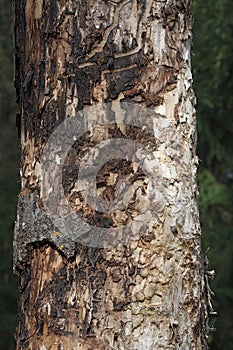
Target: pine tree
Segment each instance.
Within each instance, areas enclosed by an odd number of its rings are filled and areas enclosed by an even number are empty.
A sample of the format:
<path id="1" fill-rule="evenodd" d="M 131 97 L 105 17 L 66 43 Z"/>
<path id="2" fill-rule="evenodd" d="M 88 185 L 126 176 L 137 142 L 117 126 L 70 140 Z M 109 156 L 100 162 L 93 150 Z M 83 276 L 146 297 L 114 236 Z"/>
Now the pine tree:
<path id="1" fill-rule="evenodd" d="M 207 349 L 206 289 L 200 243 L 200 228 L 196 202 L 197 188 L 195 179 L 197 162 L 195 151 L 196 128 L 190 57 L 192 18 L 190 1 L 70 1 L 28 1 L 15 0 L 15 51 L 16 85 L 20 114 L 18 123 L 21 136 L 21 184 L 14 244 L 15 254 L 15 271 L 19 274 L 21 287 L 20 314 L 16 350 L 31 349 L 93 349 Z"/>

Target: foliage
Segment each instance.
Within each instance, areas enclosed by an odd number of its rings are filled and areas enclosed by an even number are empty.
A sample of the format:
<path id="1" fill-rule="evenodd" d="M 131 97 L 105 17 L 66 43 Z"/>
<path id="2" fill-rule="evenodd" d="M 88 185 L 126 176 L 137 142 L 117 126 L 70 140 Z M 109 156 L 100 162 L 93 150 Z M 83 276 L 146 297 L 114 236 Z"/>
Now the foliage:
<path id="1" fill-rule="evenodd" d="M 200 193 L 199 202 L 203 235 L 203 250 L 208 249 L 207 255 L 209 260 L 210 269 L 215 269 L 217 274 L 211 284 L 214 291 L 213 303 L 218 315 L 209 321 L 217 329 L 210 337 L 210 344 L 212 350 L 225 349 L 232 349 L 233 339 L 233 322 L 232 318 L 233 292 L 233 257 L 232 253 L 233 243 L 233 216 L 232 212 L 233 204 L 233 188 L 232 184 L 233 176 L 232 139 L 233 122 L 232 118 L 233 112 L 233 72 L 233 45 L 232 41 L 233 33 L 233 17 L 232 0 L 208 0 L 204 1 L 196 0 L 194 6 L 195 23 L 194 28 L 194 51 L 193 62 L 194 86 L 198 101 L 197 108 L 199 141 L 198 146 L 198 154 L 200 159 L 199 180 Z"/>

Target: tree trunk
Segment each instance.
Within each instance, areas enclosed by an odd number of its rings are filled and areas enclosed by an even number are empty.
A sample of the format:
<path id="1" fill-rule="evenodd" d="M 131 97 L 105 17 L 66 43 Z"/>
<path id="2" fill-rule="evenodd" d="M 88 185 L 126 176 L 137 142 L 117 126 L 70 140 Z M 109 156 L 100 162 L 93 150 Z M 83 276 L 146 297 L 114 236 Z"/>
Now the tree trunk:
<path id="1" fill-rule="evenodd" d="M 17 338 L 17 349 L 60 350 L 120 349 L 124 350 L 165 349 L 207 349 L 207 323 L 205 279 L 200 247 L 200 230 L 196 199 L 197 194 L 196 177 L 197 158 L 195 154 L 195 116 L 190 57 L 192 17 L 190 1 L 114 0 L 49 0 L 15 0 L 15 47 L 16 87 L 20 113 L 18 120 L 21 142 L 21 176 L 22 188 L 19 195 L 18 210 L 14 241 L 14 268 L 20 279 L 20 316 Z"/>

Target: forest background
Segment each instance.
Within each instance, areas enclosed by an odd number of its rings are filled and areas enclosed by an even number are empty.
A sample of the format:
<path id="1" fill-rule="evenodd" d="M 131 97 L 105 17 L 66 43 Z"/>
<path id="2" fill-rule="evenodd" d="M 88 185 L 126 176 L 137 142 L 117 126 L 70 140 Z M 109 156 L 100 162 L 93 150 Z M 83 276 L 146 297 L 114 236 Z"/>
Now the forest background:
<path id="1" fill-rule="evenodd" d="M 213 305 L 218 315 L 210 317 L 210 326 L 214 329 L 209 336 L 210 348 L 214 350 L 233 350 L 233 210 L 233 151 L 232 147 L 233 131 L 233 10 L 232 0 L 195 0 L 193 8 L 195 21 L 194 26 L 192 63 L 195 93 L 197 97 L 198 155 L 200 162 L 198 176 L 199 192 L 199 206 L 203 237 L 203 252 L 207 255 L 209 262 L 209 269 L 216 269 L 216 276 L 210 283 L 214 292 Z M 14 335 L 17 323 L 18 282 L 12 271 L 12 255 L 13 231 L 16 212 L 17 193 L 19 192 L 19 143 L 15 123 L 17 108 L 15 101 L 13 58 L 13 14 L 10 0 L 0 0 L 0 349 L 15 350 Z"/>

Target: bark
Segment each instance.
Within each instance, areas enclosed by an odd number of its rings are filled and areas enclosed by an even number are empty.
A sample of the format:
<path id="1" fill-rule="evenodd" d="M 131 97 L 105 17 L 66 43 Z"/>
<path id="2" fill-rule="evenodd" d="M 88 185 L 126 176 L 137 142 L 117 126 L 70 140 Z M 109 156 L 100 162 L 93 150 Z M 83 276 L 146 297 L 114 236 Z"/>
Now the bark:
<path id="1" fill-rule="evenodd" d="M 200 245 L 200 229 L 196 199 L 197 194 L 196 177 L 197 158 L 195 154 L 195 116 L 190 57 L 192 18 L 190 1 L 92 0 L 85 1 L 58 0 L 15 0 L 15 57 L 16 77 L 15 81 L 20 112 L 21 162 L 21 183 L 14 243 L 14 268 L 20 279 L 20 316 L 17 338 L 17 350 L 106 349 L 207 349 L 207 323 L 205 278 Z M 92 208 L 85 193 L 76 190 L 77 174 L 82 159 L 92 146 L 106 162 L 99 171 L 96 179 L 98 195 L 111 202 L 120 194 L 116 183 L 128 184 L 122 198 L 123 208 L 110 212 L 103 213 Z M 79 111 L 87 110 L 91 106 L 96 107 L 99 126 L 94 119 L 89 126 L 90 132 L 85 132 L 79 140 L 75 140 L 64 158 L 59 156 L 54 161 L 52 148 L 48 148 L 50 173 L 47 177 L 42 166 L 46 164 L 43 158 L 47 143 L 62 123 Z M 98 235 L 104 227 L 105 236 L 93 243 L 90 232 L 85 231 L 81 239 L 77 232 L 85 229 L 81 226 L 75 231 L 72 225 L 66 232 L 59 230 L 59 222 L 50 219 L 58 213 L 69 218 L 75 213 L 81 213 L 86 223 L 94 227 Z M 51 163 L 56 175 L 56 160 L 59 165 L 64 160 L 62 184 L 65 198 L 53 198 L 55 204 L 49 213 L 46 206 L 56 183 L 56 176 L 51 179 Z M 122 139 L 122 151 L 131 152 L 132 161 L 120 159 L 117 147 L 111 161 L 100 147 L 101 141 Z M 124 140 L 139 141 L 143 148 L 135 153 Z M 119 227 L 129 227 L 117 241 L 115 235 Z M 118 108 L 126 119 L 119 121 L 116 117 Z M 112 121 L 104 122 L 106 115 L 113 116 Z M 145 169 L 153 176 L 148 181 Z M 140 157 L 142 166 L 134 166 Z M 150 157 L 146 157 L 146 148 L 150 149 Z M 57 144 L 59 148 L 59 134 L 56 134 Z"/>

